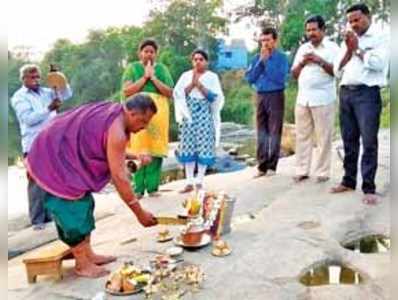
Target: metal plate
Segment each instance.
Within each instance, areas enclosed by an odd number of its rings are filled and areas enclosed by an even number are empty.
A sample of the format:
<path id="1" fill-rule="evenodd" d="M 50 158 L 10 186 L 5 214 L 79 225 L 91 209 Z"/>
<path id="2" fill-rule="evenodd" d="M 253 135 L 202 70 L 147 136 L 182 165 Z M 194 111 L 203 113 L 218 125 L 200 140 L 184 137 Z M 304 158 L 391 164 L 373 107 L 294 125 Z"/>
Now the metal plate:
<path id="1" fill-rule="evenodd" d="M 144 286 L 142 287 L 141 287 L 132 291 L 126 292 L 118 292 L 110 290 L 106 288 L 105 289 L 106 293 L 111 294 L 109 295 L 121 296 L 125 296 L 139 293 L 143 291 Z"/>
<path id="2" fill-rule="evenodd" d="M 164 243 L 172 240 L 173 238 L 173 236 L 171 235 L 166 236 L 168 237 L 161 237 L 163 238 L 157 237 L 157 242 L 162 243 Z"/>
<path id="3" fill-rule="evenodd" d="M 182 241 L 180 236 L 176 236 L 173 240 L 174 243 L 179 246 L 186 248 L 193 248 L 191 249 L 203 247 L 207 245 L 211 242 L 211 237 L 208 233 L 203 234 L 201 241 L 200 242 L 200 243 L 193 245 L 188 245 L 186 244 Z"/>
<path id="4" fill-rule="evenodd" d="M 218 257 L 222 257 L 230 255 L 232 252 L 231 248 L 230 250 L 229 248 L 228 251 L 222 251 L 222 253 L 218 255 L 219 254 L 215 254 L 214 250 L 214 248 L 211 252 L 212 255 Z"/>

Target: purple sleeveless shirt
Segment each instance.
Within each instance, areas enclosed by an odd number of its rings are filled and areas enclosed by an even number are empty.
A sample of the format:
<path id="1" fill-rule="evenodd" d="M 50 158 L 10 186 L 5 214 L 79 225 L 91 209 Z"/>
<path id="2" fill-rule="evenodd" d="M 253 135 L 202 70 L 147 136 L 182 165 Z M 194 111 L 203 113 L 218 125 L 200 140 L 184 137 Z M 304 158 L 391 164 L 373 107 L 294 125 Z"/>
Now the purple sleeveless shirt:
<path id="1" fill-rule="evenodd" d="M 110 180 L 110 171 L 108 166 L 106 150 L 107 134 L 109 128 L 115 119 L 123 113 L 123 108 L 121 104 L 104 101 L 83 105 L 59 115 L 49 122 L 35 139 L 26 160 L 26 165 L 31 176 L 43 189 L 52 194 L 59 197 L 72 200 L 81 198 L 88 192 L 99 192 Z"/>

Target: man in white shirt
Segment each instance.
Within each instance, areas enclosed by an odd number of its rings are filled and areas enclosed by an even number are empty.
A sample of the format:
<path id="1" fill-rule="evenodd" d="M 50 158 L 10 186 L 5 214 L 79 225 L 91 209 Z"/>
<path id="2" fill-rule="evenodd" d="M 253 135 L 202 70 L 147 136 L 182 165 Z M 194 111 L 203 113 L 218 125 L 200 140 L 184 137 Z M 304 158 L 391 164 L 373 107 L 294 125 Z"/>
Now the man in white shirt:
<path id="1" fill-rule="evenodd" d="M 361 160 L 362 188 L 365 195 L 363 200 L 365 204 L 373 204 L 377 203 L 375 179 L 378 155 L 378 135 L 380 115 L 382 108 L 382 101 L 380 93 L 380 88 L 386 85 L 389 60 L 389 36 L 384 32 L 378 31 L 371 23 L 371 17 L 368 7 L 363 4 L 357 4 L 350 7 L 347 11 L 347 15 L 350 28 L 346 33 L 340 54 L 337 58 L 335 65 L 335 74 L 341 76 L 340 87 L 340 125 L 345 154 L 344 161 L 344 167 L 345 173 L 341 183 L 337 186 L 331 189 L 332 194 L 355 190 L 357 181 L 357 173 L 360 144 L 360 137 L 362 140 L 363 152 Z"/>
<path id="2" fill-rule="evenodd" d="M 333 62 L 339 51 L 338 45 L 325 37 L 325 21 L 321 16 L 317 15 L 307 19 L 305 23 L 305 31 L 308 42 L 301 45 L 297 52 L 292 68 L 292 74 L 294 78 L 298 80 L 298 92 L 295 110 L 296 134 L 296 174 L 293 178 L 295 182 L 299 182 L 309 178 L 311 168 L 312 152 L 314 143 L 313 140 L 314 132 L 316 137 L 318 155 L 315 164 L 314 172 L 317 182 L 323 182 L 328 180 L 330 176 L 331 156 L 331 152 L 334 123 L 336 94 L 336 85 L 333 68 Z"/>
<path id="3" fill-rule="evenodd" d="M 40 70 L 38 66 L 32 64 L 28 64 L 21 67 L 20 72 L 20 79 L 23 84 L 21 88 L 15 92 L 11 99 L 11 103 L 18 119 L 20 128 L 22 149 L 25 158 L 28 154 L 31 146 L 34 140 L 41 130 L 52 118 L 56 116 L 57 111 L 62 104 L 62 100 L 68 100 L 72 95 L 72 91 L 68 84 L 65 90 L 57 92 L 51 89 L 40 86 Z M 43 229 L 46 222 L 51 221 L 51 216 L 45 210 L 43 205 L 46 192 L 35 183 L 28 174 L 28 189 L 29 211 L 30 220 L 34 230 Z"/>

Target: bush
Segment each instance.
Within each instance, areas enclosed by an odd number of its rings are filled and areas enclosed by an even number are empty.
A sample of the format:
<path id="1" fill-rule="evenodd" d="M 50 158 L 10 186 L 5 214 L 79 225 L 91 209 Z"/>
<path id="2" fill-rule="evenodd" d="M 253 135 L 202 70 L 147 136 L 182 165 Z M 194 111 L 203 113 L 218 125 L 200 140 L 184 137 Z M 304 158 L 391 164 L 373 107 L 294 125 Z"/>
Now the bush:
<path id="1" fill-rule="evenodd" d="M 221 77 L 222 84 L 225 95 L 225 104 L 222 113 L 222 122 L 232 122 L 250 125 L 255 124 L 255 90 L 244 80 L 244 71 L 229 71 L 222 74 Z M 297 84 L 294 82 L 289 82 L 288 86 L 285 92 L 285 110 L 284 121 L 290 123 L 294 123 L 294 109 L 297 92 Z"/>
<path id="2" fill-rule="evenodd" d="M 289 81 L 289 82 L 285 91 L 285 105 L 284 122 L 289 123 L 295 123 L 294 113 L 295 109 L 296 100 L 298 89 L 297 83 L 294 81 Z"/>
<path id="3" fill-rule="evenodd" d="M 390 128 L 390 96 L 391 98 L 390 91 L 390 87 L 383 89 L 381 93 L 382 97 L 382 111 L 381 115 L 380 126 L 383 128 Z"/>

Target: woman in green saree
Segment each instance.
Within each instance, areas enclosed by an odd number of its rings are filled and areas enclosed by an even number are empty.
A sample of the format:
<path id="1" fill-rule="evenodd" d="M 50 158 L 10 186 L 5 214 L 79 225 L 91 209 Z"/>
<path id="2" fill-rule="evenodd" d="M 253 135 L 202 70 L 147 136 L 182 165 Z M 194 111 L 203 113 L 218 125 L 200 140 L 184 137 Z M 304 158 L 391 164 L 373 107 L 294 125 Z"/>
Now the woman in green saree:
<path id="1" fill-rule="evenodd" d="M 166 66 L 156 61 L 158 46 L 155 40 L 150 39 L 146 39 L 139 45 L 139 60 L 129 64 L 125 70 L 122 79 L 122 94 L 124 99 L 140 92 L 148 94 L 154 101 L 157 107 L 158 112 L 152 119 L 147 128 L 136 134 L 132 134 L 127 148 L 127 152 L 135 155 L 151 155 L 152 159 L 151 163 L 142 167 L 134 174 L 133 179 L 134 187 L 137 197 L 143 197 L 146 191 L 151 196 L 160 196 L 158 190 L 160 183 L 161 169 L 163 158 L 167 156 L 168 150 L 169 122 L 169 100 L 172 95 L 173 81 L 169 71 Z"/>

